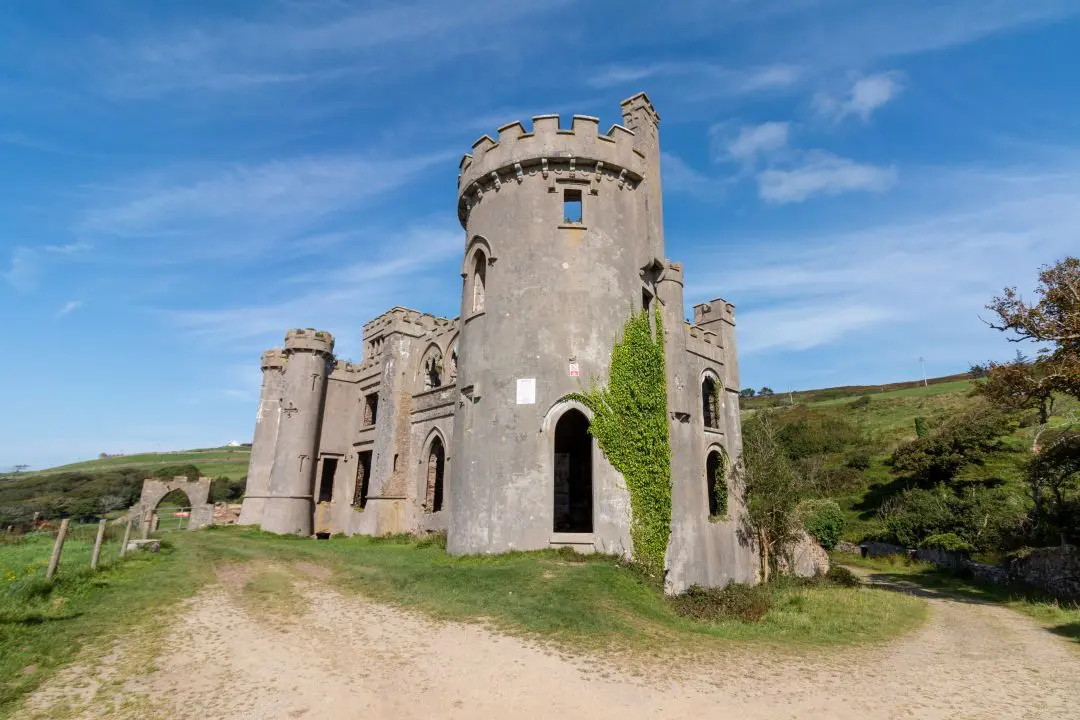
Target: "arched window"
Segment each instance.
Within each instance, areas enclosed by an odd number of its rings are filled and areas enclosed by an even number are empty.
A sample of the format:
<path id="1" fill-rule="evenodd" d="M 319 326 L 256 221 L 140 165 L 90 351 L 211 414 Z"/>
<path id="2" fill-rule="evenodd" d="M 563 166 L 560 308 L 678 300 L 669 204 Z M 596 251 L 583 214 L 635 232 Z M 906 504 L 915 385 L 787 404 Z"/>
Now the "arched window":
<path id="1" fill-rule="evenodd" d="M 555 532 L 580 533 L 591 533 L 593 528 L 592 457 L 592 438 L 589 433 L 589 419 L 577 409 L 570 409 L 561 416 L 556 424 L 554 439 L 554 503 L 553 528 Z"/>
<path id="2" fill-rule="evenodd" d="M 471 307 L 473 313 L 477 313 L 482 312 L 485 308 L 486 274 L 487 259 L 483 252 L 475 252 L 472 276 L 472 302 Z"/>
<path id="3" fill-rule="evenodd" d="M 719 518 L 726 518 L 728 510 L 728 490 L 726 478 L 726 455 L 720 448 L 714 448 L 708 453 L 706 465 L 706 478 L 709 512 L 710 517 Z"/>
<path id="4" fill-rule="evenodd" d="M 456 344 L 451 350 L 449 362 L 447 368 L 447 382 L 452 384 L 456 382 L 457 376 L 458 358 Z"/>
<path id="5" fill-rule="evenodd" d="M 445 459 L 445 449 L 441 437 L 435 436 L 431 443 L 428 456 L 426 474 L 425 510 L 430 513 L 438 512 L 442 510 L 444 490 Z"/>
<path id="6" fill-rule="evenodd" d="M 703 414 L 704 427 L 709 428 L 719 428 L 719 386 L 715 379 L 708 375 L 703 379 L 701 392 L 702 396 Z"/>
<path id="7" fill-rule="evenodd" d="M 422 363 L 423 385 L 424 390 L 430 390 L 442 387 L 443 383 L 443 362 L 442 355 L 437 349 L 433 348 L 425 357 Z"/>

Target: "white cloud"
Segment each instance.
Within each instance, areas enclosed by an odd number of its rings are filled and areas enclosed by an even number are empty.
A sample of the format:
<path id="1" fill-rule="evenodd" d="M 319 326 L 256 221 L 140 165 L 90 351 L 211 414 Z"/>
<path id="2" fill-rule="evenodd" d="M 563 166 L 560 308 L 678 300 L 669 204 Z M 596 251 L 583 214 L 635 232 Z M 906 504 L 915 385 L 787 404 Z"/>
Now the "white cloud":
<path id="1" fill-rule="evenodd" d="M 73 255 L 88 251 L 94 248 L 91 244 L 81 241 L 61 245 L 48 245 L 43 248 L 46 252 L 62 255 Z"/>
<path id="2" fill-rule="evenodd" d="M 721 141 L 723 145 L 722 151 L 725 156 L 740 162 L 752 164 L 760 155 L 767 155 L 786 148 L 789 142 L 790 124 L 786 122 L 766 122 L 758 125 L 741 127 L 734 137 Z M 722 132 L 721 126 L 714 126 L 711 131 L 715 142 L 718 135 Z"/>
<path id="3" fill-rule="evenodd" d="M 725 237 L 722 259 L 706 247 L 687 258 L 687 303 L 720 296 L 737 305 L 739 348 L 749 354 L 832 346 L 843 349 L 843 356 L 821 356 L 821 363 L 832 362 L 830 373 L 862 373 L 889 363 L 888 353 L 909 354 L 914 376 L 919 354 L 957 365 L 996 356 L 1008 356 L 1013 349 L 979 320 L 985 304 L 1006 285 L 1032 286 L 1039 266 L 1075 252 L 1076 227 L 1080 226 L 1080 165 L 1055 171 L 964 169 L 941 167 L 921 168 L 911 179 L 909 190 L 879 217 L 862 223 L 857 229 L 830 231 L 830 225 L 780 238 Z M 795 376 L 802 372 L 775 360 L 776 372 Z M 862 357 L 873 364 L 867 368 L 856 367 Z M 847 218 L 833 222 L 851 228 Z"/>
<path id="4" fill-rule="evenodd" d="M 57 311 L 56 316 L 57 318 L 61 318 L 82 307 L 84 304 L 84 300 L 73 300 L 66 303 Z"/>
<path id="5" fill-rule="evenodd" d="M 188 260 L 201 256 L 253 255 L 295 239 L 329 217 L 360 208 L 377 197 L 405 185 L 425 169 L 453 158 L 449 152 L 385 160 L 356 155 L 306 157 L 255 164 L 215 165 L 194 176 L 179 170 L 165 174 L 188 174 L 187 180 L 135 178 L 96 201 L 98 205 L 86 213 L 76 229 L 83 235 L 103 239 L 172 240 L 166 248 L 159 244 L 153 249 L 156 257 L 166 257 L 165 252 L 181 253 Z"/>
<path id="6" fill-rule="evenodd" d="M 681 193 L 705 199 L 714 199 L 722 194 L 726 188 L 726 184 L 724 180 L 712 177 L 690 166 L 679 157 L 666 152 L 661 152 L 661 173 L 665 190 L 677 193 Z"/>
<path id="7" fill-rule="evenodd" d="M 887 72 L 861 78 L 855 81 L 844 98 L 838 99 L 823 93 L 816 94 L 813 104 L 817 113 L 836 122 L 853 115 L 859 117 L 863 122 L 867 122 L 873 113 L 896 97 L 904 89 L 900 74 L 896 72 Z"/>
<path id="8" fill-rule="evenodd" d="M 358 329 L 363 323 L 410 298 L 412 303 L 422 303 L 429 299 L 452 297 L 456 286 L 453 270 L 446 272 L 446 265 L 462 252 L 461 228 L 438 225 L 418 225 L 400 232 L 380 254 L 344 265 L 338 264 L 322 270 L 288 278 L 267 278 L 265 286 L 274 289 L 268 301 L 244 306 L 194 310 L 176 309 L 164 312 L 173 325 L 206 343 L 226 345 L 233 349 L 247 345 L 254 352 L 280 343 L 284 333 L 289 327 L 316 327 L 330 331 L 337 339 L 338 355 L 360 359 Z M 393 237 L 383 230 L 369 232 L 372 237 Z M 378 247 L 361 239 L 359 246 Z"/>
<path id="9" fill-rule="evenodd" d="M 28 292 L 37 288 L 40 272 L 37 254 L 33 249 L 25 247 L 16 247 L 12 252 L 9 269 L 1 273 L 0 275 L 11 287 L 20 292 Z"/>
<path id="10" fill-rule="evenodd" d="M 741 314 L 739 318 L 739 351 L 748 354 L 774 349 L 801 351 L 833 343 L 851 333 L 881 324 L 894 318 L 896 311 L 883 306 L 842 300 L 832 302 L 810 304 L 786 305 L 775 308 L 756 310 Z"/>
<path id="11" fill-rule="evenodd" d="M 663 78 L 678 83 L 683 99 L 700 100 L 717 97 L 745 95 L 788 88 L 793 86 L 802 78 L 801 70 L 795 65 L 779 64 L 734 68 L 710 62 L 686 61 L 663 61 L 645 65 L 609 65 L 588 78 L 587 84 L 595 88 L 605 88 L 631 85 L 650 78 Z"/>
<path id="12" fill-rule="evenodd" d="M 802 202 L 815 195 L 834 195 L 854 191 L 884 192 L 896 183 L 897 175 L 895 168 L 886 168 L 863 164 L 821 151 L 809 152 L 797 165 L 788 169 L 770 168 L 759 173 L 757 177 L 760 197 L 767 202 L 781 204 Z"/>

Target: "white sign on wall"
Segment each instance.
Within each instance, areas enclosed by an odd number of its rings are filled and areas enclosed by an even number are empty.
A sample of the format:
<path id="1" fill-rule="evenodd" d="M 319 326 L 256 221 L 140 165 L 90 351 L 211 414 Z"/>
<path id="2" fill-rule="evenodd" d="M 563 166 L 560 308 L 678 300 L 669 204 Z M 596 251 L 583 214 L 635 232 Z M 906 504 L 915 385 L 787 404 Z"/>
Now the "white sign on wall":
<path id="1" fill-rule="evenodd" d="M 535 404 L 536 400 L 536 382 L 534 378 L 517 379 L 516 396 L 516 401 L 518 405 L 528 405 Z"/>
<path id="2" fill-rule="evenodd" d="M 570 362 L 568 369 L 568 375 L 571 377 L 580 377 L 580 370 L 578 362 Z"/>

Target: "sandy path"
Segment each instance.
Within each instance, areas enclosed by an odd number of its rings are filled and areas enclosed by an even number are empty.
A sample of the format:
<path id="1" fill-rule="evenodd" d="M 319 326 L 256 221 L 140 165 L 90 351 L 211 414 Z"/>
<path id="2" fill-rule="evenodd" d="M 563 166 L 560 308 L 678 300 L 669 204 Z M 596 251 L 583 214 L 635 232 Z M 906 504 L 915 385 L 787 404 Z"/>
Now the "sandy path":
<path id="1" fill-rule="evenodd" d="M 117 681 L 115 669 L 94 670 L 76 667 L 62 673 L 32 699 L 31 707 L 48 717 L 65 704 L 75 717 L 260 718 L 617 718 L 918 718 L 1080 718 L 1080 655 L 1061 640 L 1008 609 L 934 598 L 929 624 L 912 635 L 884 646 L 858 650 L 815 652 L 800 658 L 741 650 L 684 664 L 647 661 L 635 672 L 592 658 L 562 656 L 528 642 L 464 624 L 431 622 L 406 612 L 340 595 L 313 579 L 304 586 L 311 608 L 287 625 L 250 612 L 227 582 L 204 590 L 170 630 L 153 670 Z M 114 650 L 105 663 L 123 664 Z"/>

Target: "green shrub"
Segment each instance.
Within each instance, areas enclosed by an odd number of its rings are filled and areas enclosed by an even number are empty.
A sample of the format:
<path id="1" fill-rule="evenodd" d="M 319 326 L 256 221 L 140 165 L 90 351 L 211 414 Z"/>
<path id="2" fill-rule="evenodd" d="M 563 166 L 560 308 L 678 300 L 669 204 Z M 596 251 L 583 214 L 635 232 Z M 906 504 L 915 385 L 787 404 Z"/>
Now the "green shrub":
<path id="1" fill-rule="evenodd" d="M 830 583 L 843 587 L 858 587 L 862 585 L 861 579 L 847 568 L 839 565 L 831 565 L 829 570 L 824 577 Z"/>
<path id="2" fill-rule="evenodd" d="M 800 514 L 804 528 L 808 534 L 827 550 L 832 550 L 842 536 L 844 528 L 844 514 L 834 501 L 828 500 L 809 500 L 803 502 L 800 507 Z"/>
<path id="3" fill-rule="evenodd" d="M 929 435 L 930 431 L 926 419 L 923 417 L 916 417 L 914 423 L 916 434 L 918 438 L 923 438 Z"/>
<path id="4" fill-rule="evenodd" d="M 854 409 L 860 409 L 868 407 L 871 403 L 871 399 L 869 395 L 862 395 L 853 401 L 849 404 L 849 408 Z"/>
<path id="5" fill-rule="evenodd" d="M 922 548 L 933 549 L 938 549 L 953 552 L 970 552 L 974 549 L 972 545 L 965 541 L 955 534 L 950 532 L 932 535 L 924 539 L 918 546 Z"/>
<path id="6" fill-rule="evenodd" d="M 686 592 L 671 599 L 672 607 L 679 615 L 702 621 L 733 620 L 744 622 L 760 622 L 768 611 L 772 600 L 770 587 L 763 585 L 746 585 L 733 583 L 721 588 L 703 588 L 697 585 L 690 587 Z"/>
<path id="7" fill-rule="evenodd" d="M 872 464 L 872 457 L 868 449 L 861 447 L 854 450 L 848 457 L 845 463 L 846 467 L 852 469 L 860 471 L 864 471 L 870 468 Z"/>

